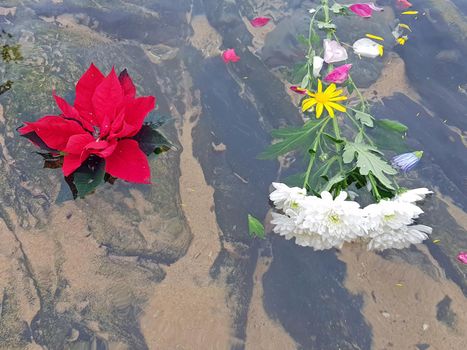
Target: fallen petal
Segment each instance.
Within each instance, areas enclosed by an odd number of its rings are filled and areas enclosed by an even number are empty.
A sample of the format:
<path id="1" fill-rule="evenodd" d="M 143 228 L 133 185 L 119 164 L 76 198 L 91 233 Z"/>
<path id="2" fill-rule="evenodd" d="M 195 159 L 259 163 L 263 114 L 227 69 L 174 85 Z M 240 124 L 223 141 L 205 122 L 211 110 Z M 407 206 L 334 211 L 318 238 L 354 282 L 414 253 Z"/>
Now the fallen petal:
<path id="1" fill-rule="evenodd" d="M 349 5 L 349 9 L 360 17 L 367 18 L 371 17 L 372 13 L 372 8 L 367 4 L 354 4 L 350 6 Z"/>
<path id="2" fill-rule="evenodd" d="M 384 38 L 380 36 L 378 36 L 371 34 L 365 34 L 365 36 L 371 39 L 379 40 L 380 41 L 384 41 Z"/>
<path id="3" fill-rule="evenodd" d="M 240 59 L 240 57 L 236 54 L 234 49 L 228 49 L 222 53 L 222 57 L 225 63 L 232 62 L 238 62 Z"/>
<path id="4" fill-rule="evenodd" d="M 253 27 L 262 27 L 266 25 L 270 20 L 270 18 L 262 17 L 257 17 L 253 19 L 250 22 Z"/>
<path id="5" fill-rule="evenodd" d="M 377 57 L 381 55 L 383 51 L 383 47 L 379 44 L 370 39 L 366 38 L 364 38 L 357 40 L 353 45 L 353 47 L 355 54 L 359 55 L 364 57 L 373 58 Z"/>
<path id="6" fill-rule="evenodd" d="M 412 5 L 409 1 L 405 0 L 396 0 L 396 6 L 401 9 L 405 9 L 411 7 Z"/>
<path id="7" fill-rule="evenodd" d="M 459 261 L 464 264 L 467 264 L 467 252 L 460 252 L 457 257 L 458 261 Z"/>

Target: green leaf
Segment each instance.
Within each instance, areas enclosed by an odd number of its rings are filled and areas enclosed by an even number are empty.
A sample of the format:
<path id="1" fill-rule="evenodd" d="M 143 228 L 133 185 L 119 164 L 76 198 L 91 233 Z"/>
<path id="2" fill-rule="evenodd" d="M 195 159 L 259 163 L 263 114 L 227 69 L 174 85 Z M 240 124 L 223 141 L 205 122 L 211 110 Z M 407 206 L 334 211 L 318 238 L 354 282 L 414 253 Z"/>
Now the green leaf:
<path id="1" fill-rule="evenodd" d="M 354 85 L 352 84 L 347 84 L 347 86 L 346 87 L 349 95 L 353 93 L 354 89 Z"/>
<path id="2" fill-rule="evenodd" d="M 251 237 L 258 237 L 262 239 L 265 239 L 265 233 L 263 224 L 256 218 L 249 214 L 248 215 L 248 223 L 249 233 Z"/>
<path id="3" fill-rule="evenodd" d="M 347 164 L 352 162 L 356 155 L 357 159 L 356 165 L 359 169 L 360 174 L 366 176 L 371 172 L 385 187 L 392 190 L 394 189 L 391 182 L 385 174 L 389 175 L 393 175 L 397 174 L 397 171 L 378 155 L 374 153 L 382 154 L 379 150 L 369 145 L 362 143 L 355 143 L 347 142 L 344 148 L 343 161 Z"/>
<path id="4" fill-rule="evenodd" d="M 373 127 L 374 125 L 373 121 L 375 118 L 369 114 L 365 113 L 361 111 L 356 111 L 355 116 L 356 119 L 360 121 L 363 125 L 365 125 L 369 127 Z"/>
<path id="5" fill-rule="evenodd" d="M 393 120 L 385 119 L 381 119 L 380 121 L 379 119 L 379 124 L 383 127 L 390 130 L 396 131 L 401 133 L 405 133 L 408 129 L 409 128 L 405 125 L 399 122 Z"/>
<path id="6" fill-rule="evenodd" d="M 343 175 L 341 174 L 337 174 L 331 178 L 327 183 L 323 191 L 330 191 L 334 185 L 335 185 L 345 180 L 347 178 Z"/>
<path id="7" fill-rule="evenodd" d="M 404 153 L 408 151 L 408 147 L 406 143 L 405 133 L 401 133 L 392 129 L 388 129 L 382 126 L 378 118 L 375 122 L 375 127 L 370 130 L 370 135 L 379 149 L 390 150 L 397 153 Z"/>
<path id="8" fill-rule="evenodd" d="M 331 23 L 324 22 L 322 21 L 318 21 L 317 23 L 317 27 L 320 29 L 333 29 L 335 30 L 337 28 L 335 24 Z"/>
<path id="9" fill-rule="evenodd" d="M 95 156 L 91 156 L 84 164 L 73 173 L 73 184 L 75 185 L 77 193 L 74 193 L 74 197 L 78 196 L 81 198 L 83 198 L 88 194 L 95 190 L 102 182 L 104 178 L 105 172 L 105 163 L 104 159 Z"/>
<path id="10" fill-rule="evenodd" d="M 320 38 L 318 34 L 317 36 L 317 34 L 313 32 L 310 38 L 310 41 L 312 45 L 318 44 L 319 43 L 321 39 Z"/>
<path id="11" fill-rule="evenodd" d="M 307 63 L 302 63 L 304 62 L 300 63 L 295 65 L 294 66 L 290 74 L 290 81 L 291 81 L 297 84 L 299 81 L 300 83 L 303 78 L 303 76 L 307 74 L 308 70 Z"/>
<path id="12" fill-rule="evenodd" d="M 309 40 L 302 34 L 300 34 L 297 38 L 298 42 L 302 44 L 307 47 L 309 46 Z"/>
<path id="13" fill-rule="evenodd" d="M 340 144 L 346 141 L 342 140 L 344 139 L 339 139 L 327 133 L 323 133 L 323 136 L 327 137 L 329 139 L 335 143 Z"/>
<path id="14" fill-rule="evenodd" d="M 274 138 L 278 139 L 282 139 L 282 141 L 272 144 L 263 152 L 257 157 L 260 159 L 272 159 L 297 149 L 304 148 L 312 143 L 317 132 L 318 127 L 320 126 L 324 119 L 318 122 L 311 120 L 306 123 L 300 128 L 286 128 L 275 130 L 271 133 Z"/>
<path id="15" fill-rule="evenodd" d="M 133 139 L 137 141 L 141 150 L 147 155 L 154 153 L 159 154 L 169 150 L 174 147 L 170 141 L 160 132 L 155 129 L 151 124 L 145 124 L 141 129 L 133 138 Z"/>
<path id="16" fill-rule="evenodd" d="M 307 88 L 310 80 L 310 77 L 307 73 L 302 80 L 300 86 L 303 89 Z"/>

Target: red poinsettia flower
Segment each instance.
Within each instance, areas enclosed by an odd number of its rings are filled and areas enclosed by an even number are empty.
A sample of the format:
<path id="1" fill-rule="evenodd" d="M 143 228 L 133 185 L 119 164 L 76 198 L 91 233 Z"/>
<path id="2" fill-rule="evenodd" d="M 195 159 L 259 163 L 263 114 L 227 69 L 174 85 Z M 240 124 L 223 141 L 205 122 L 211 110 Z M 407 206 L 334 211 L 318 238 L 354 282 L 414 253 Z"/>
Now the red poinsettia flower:
<path id="1" fill-rule="evenodd" d="M 53 152 L 65 154 L 62 169 L 65 176 L 69 176 L 76 171 L 92 154 L 105 159 L 105 171 L 113 177 L 136 183 L 150 183 L 150 168 L 146 156 L 140 148 L 137 141 L 132 139 L 142 128 L 144 119 L 155 106 L 156 99 L 152 96 L 136 97 L 136 90 L 131 78 L 125 70 L 117 77 L 114 69 L 105 77 L 97 67 L 92 64 L 76 84 L 76 97 L 73 107 L 64 99 L 54 94 L 55 101 L 62 112 L 60 116 L 45 116 L 35 122 L 27 122 L 19 131 L 23 136 L 33 133 Z"/>

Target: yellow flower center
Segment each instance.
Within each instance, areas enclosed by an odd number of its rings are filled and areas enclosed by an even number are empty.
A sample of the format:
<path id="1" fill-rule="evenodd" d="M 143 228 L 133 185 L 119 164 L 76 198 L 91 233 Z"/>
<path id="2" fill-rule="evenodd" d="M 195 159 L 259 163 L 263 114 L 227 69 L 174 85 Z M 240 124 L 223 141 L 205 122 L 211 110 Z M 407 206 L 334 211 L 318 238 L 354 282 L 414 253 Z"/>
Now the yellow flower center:
<path id="1" fill-rule="evenodd" d="M 337 214 L 333 212 L 328 216 L 329 221 L 334 224 L 339 224 L 341 220 L 340 221 L 340 216 Z"/>
<path id="2" fill-rule="evenodd" d="M 314 97 L 317 101 L 319 103 L 323 103 L 323 104 L 327 102 L 328 102 L 328 98 L 326 94 L 324 93 L 316 93 Z"/>

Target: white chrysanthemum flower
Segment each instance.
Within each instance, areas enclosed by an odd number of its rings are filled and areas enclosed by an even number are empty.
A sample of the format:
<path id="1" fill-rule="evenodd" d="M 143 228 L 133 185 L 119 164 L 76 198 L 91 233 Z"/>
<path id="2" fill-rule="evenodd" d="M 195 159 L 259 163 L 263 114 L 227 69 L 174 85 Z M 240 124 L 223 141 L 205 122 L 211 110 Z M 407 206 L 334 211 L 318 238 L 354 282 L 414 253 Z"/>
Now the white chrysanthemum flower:
<path id="1" fill-rule="evenodd" d="M 286 211 L 287 215 L 276 213 L 272 213 L 273 218 L 271 222 L 274 226 L 273 231 L 279 234 L 288 240 L 294 238 L 297 245 L 308 247 L 312 247 L 316 250 L 321 250 L 330 249 L 334 247 L 340 248 L 344 242 L 331 241 L 320 235 L 307 229 L 303 228 L 302 224 L 304 219 L 303 214 L 304 212 L 300 210 L 296 211 L 292 209 Z"/>
<path id="2" fill-rule="evenodd" d="M 401 227 L 409 225 L 413 223 L 413 219 L 414 219 L 424 212 L 417 206 L 411 203 L 392 200 L 383 200 L 378 203 L 367 206 L 364 210 L 368 220 L 368 228 L 372 231 L 379 232 L 383 232 L 387 227 L 391 229 L 400 229 Z"/>
<path id="3" fill-rule="evenodd" d="M 428 194 L 432 194 L 433 192 L 432 191 L 427 189 L 428 188 L 419 188 L 415 189 L 412 189 L 402 193 L 396 196 L 395 201 L 398 201 L 412 203 L 423 200 Z"/>
<path id="4" fill-rule="evenodd" d="M 306 195 L 306 190 L 302 188 L 296 187 L 289 188 L 286 184 L 273 182 L 272 184 L 275 189 L 269 196 L 270 200 L 273 202 L 275 207 L 280 210 L 284 210 L 292 207 L 296 207 L 298 202 L 304 199 Z"/>
<path id="5" fill-rule="evenodd" d="M 363 209 L 367 217 L 368 233 L 369 240 L 368 249 L 382 250 L 391 248 L 395 248 L 399 249 L 408 247 L 411 244 L 416 244 L 420 243 L 427 238 L 427 234 L 431 232 L 431 228 L 423 225 L 412 225 L 414 221 L 423 212 L 417 205 L 396 199 L 394 200 L 384 200 L 376 204 L 372 204 Z"/>
<path id="6" fill-rule="evenodd" d="M 286 239 L 290 239 L 294 237 L 294 232 L 296 231 L 297 227 L 297 226 L 294 219 L 286 215 L 281 214 L 272 212 L 272 217 L 271 224 L 274 225 L 273 232 L 280 234 L 280 235 L 285 237 Z"/>
<path id="7" fill-rule="evenodd" d="M 303 206 L 306 214 L 303 224 L 304 228 L 316 233 L 323 237 L 327 240 L 335 243 L 341 246 L 343 242 L 353 240 L 365 233 L 364 227 L 365 223 L 362 210 L 357 202 L 351 201 L 346 201 L 347 196 L 347 192 L 341 192 L 334 200 L 330 192 L 321 192 L 321 198 L 313 197 L 303 202 Z"/>
<path id="8" fill-rule="evenodd" d="M 368 250 L 383 250 L 391 248 L 400 249 L 406 248 L 413 244 L 418 244 L 422 242 L 428 238 L 427 234 L 431 234 L 433 228 L 423 225 L 414 225 L 410 226 L 404 226 L 398 230 L 390 230 L 383 232 L 371 239 L 368 245 Z"/>

